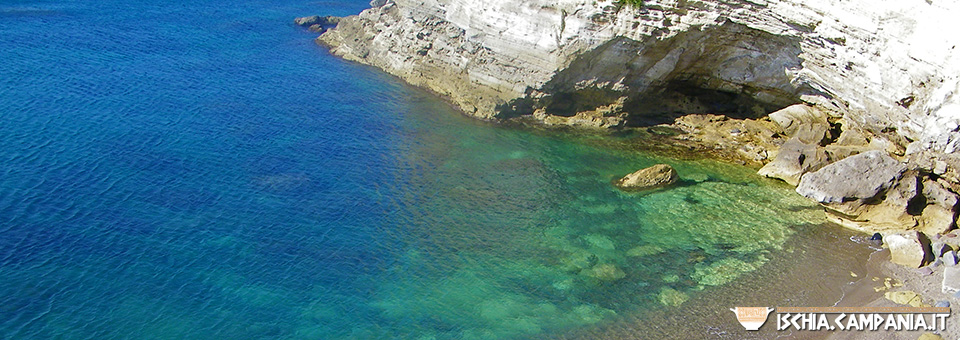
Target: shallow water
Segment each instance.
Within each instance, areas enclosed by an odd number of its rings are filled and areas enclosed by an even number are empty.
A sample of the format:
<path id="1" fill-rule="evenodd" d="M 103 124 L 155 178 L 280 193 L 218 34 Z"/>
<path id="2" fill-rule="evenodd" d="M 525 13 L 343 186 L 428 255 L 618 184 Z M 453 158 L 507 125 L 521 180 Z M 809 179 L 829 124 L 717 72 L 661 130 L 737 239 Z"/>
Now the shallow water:
<path id="1" fill-rule="evenodd" d="M 200 1 L 187 4 L 139 1 L 7 1 L 0 5 L 0 208 L 0 339 L 374 339 L 500 339 L 557 336 L 616 326 L 652 310 L 668 313 L 718 287 L 733 287 L 779 255 L 797 231 L 823 223 L 820 210 L 777 183 L 755 177 L 753 170 L 706 161 L 679 161 L 636 152 L 632 137 L 563 134 L 499 127 L 462 117 L 438 100 L 374 70 L 331 57 L 312 43 L 312 35 L 292 26 L 292 17 L 316 13 L 346 15 L 366 7 L 365 1 Z M 621 193 L 609 184 L 613 178 L 659 162 L 671 163 L 680 171 L 682 182 L 674 188 L 645 193 Z"/>

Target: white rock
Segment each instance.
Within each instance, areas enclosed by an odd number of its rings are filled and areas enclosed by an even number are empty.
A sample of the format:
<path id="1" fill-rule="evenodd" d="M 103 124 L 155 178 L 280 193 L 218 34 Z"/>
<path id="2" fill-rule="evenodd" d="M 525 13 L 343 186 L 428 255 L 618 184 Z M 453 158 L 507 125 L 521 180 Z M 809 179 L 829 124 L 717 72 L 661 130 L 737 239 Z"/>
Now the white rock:
<path id="1" fill-rule="evenodd" d="M 883 237 L 885 244 L 889 247 L 891 254 L 891 262 L 905 266 L 915 268 L 922 266 L 927 259 L 928 255 L 926 245 L 920 237 L 918 232 L 914 231 L 901 232 L 888 234 Z"/>
<path id="2" fill-rule="evenodd" d="M 942 292 L 947 294 L 951 294 L 960 291 L 960 266 L 954 266 L 950 267 L 944 267 L 944 275 L 942 283 Z"/>

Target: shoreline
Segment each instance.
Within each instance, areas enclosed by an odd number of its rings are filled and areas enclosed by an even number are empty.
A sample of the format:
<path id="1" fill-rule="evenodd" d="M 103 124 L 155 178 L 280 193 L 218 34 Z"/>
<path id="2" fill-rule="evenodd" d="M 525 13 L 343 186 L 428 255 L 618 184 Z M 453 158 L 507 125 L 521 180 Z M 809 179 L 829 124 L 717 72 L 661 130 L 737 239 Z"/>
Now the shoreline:
<path id="1" fill-rule="evenodd" d="M 638 150 L 666 158 L 684 161 L 713 160 L 727 165 L 759 170 L 764 164 L 730 157 L 741 144 L 732 143 L 723 148 L 695 140 L 688 143 L 677 143 L 676 136 L 689 136 L 689 133 L 663 134 L 653 130 L 659 128 L 678 129 L 675 123 L 644 127 L 629 127 L 618 129 L 592 129 L 566 125 L 551 125 L 535 120 L 513 119 L 503 120 L 479 118 L 465 112 L 446 96 L 424 87 L 413 86 L 439 99 L 457 113 L 491 127 L 527 130 L 545 134 L 566 133 L 591 135 L 606 138 L 628 135 L 628 140 L 613 142 L 633 145 Z M 867 256 L 852 259 L 839 266 L 832 262 L 825 264 L 834 267 L 821 269 L 828 273 L 838 271 L 856 273 L 857 277 L 852 280 L 850 275 L 833 275 L 824 289 L 830 293 L 830 297 L 812 298 L 805 296 L 798 300 L 810 303 L 791 304 L 793 298 L 780 296 L 786 306 L 810 306 L 849 307 L 888 307 L 903 306 L 886 299 L 878 289 L 888 278 L 901 285 L 888 291 L 913 291 L 929 293 L 932 286 L 940 287 L 939 280 L 929 280 L 937 275 L 918 277 L 915 270 L 893 264 L 890 260 L 889 250 L 884 248 L 862 253 Z M 736 305 L 712 305 L 719 309 L 716 313 L 699 314 L 702 319 L 721 320 L 707 328 L 710 333 L 698 334 L 725 339 L 766 339 L 771 337 L 798 339 L 872 339 L 875 333 L 851 331 L 823 332 L 803 331 L 770 331 L 775 321 L 771 316 L 760 332 L 745 332 L 726 308 Z M 665 314 L 695 313 L 690 310 L 699 306 L 698 300 L 714 301 L 708 298 L 699 297 L 692 299 L 676 310 L 667 306 L 653 314 L 660 324 L 672 325 L 672 327 L 658 327 L 652 330 L 645 327 L 636 329 L 626 326 L 619 330 L 604 330 L 597 334 L 595 330 L 560 335 L 557 339 L 635 339 L 621 332 L 629 330 L 641 340 L 651 334 L 664 338 L 690 336 L 682 325 L 686 320 L 680 320 Z M 869 234 L 857 231 L 832 222 L 826 222 L 826 232 L 845 233 L 848 239 L 837 241 L 849 247 L 868 247 Z M 761 287 L 756 278 L 742 278 L 702 294 L 714 294 L 727 291 L 748 292 L 752 289 L 729 287 L 741 285 L 755 289 Z M 913 340 L 927 332 L 921 331 L 903 331 L 884 334 L 889 339 Z M 948 321 L 948 328 L 943 334 L 945 338 L 960 335 L 960 323 Z M 766 185 L 796 186 L 773 178 L 766 178 Z M 752 304 L 743 302 L 739 305 L 763 305 L 763 301 Z M 760 275 L 769 279 L 770 269 Z M 953 298 L 944 294 L 937 294 L 942 298 Z M 733 124 L 744 120 L 729 119 Z M 931 305 L 934 301 L 922 294 Z M 799 276 L 795 282 L 799 282 L 806 276 Z M 768 262 L 765 266 L 777 266 Z M 711 115 L 691 115 L 702 117 Z"/>
<path id="2" fill-rule="evenodd" d="M 830 336 L 830 332 L 790 331 L 775 331 L 775 319 L 771 316 L 759 331 L 746 331 L 737 321 L 735 315 L 728 309 L 738 306 L 831 306 L 866 303 L 883 296 L 871 288 L 858 285 L 862 280 L 851 276 L 849 272 L 855 272 L 861 279 L 871 272 L 870 264 L 862 261 L 860 257 L 878 253 L 875 249 L 869 247 L 864 238 L 848 230 L 827 223 L 817 226 L 806 227 L 789 240 L 782 253 L 756 271 L 743 276 L 727 285 L 705 290 L 677 308 L 668 307 L 643 313 L 602 327 L 580 331 L 568 336 L 558 337 L 565 339 L 646 339 L 651 338 L 674 339 L 692 338 L 755 339 L 787 338 L 794 339 L 819 339 Z M 817 279 L 811 280 L 812 269 L 831 264 L 841 264 L 844 270 L 828 270 L 816 274 Z M 825 246 L 829 249 L 811 248 Z"/>
<path id="3" fill-rule="evenodd" d="M 888 104 L 873 96 L 863 103 L 856 91 L 835 96 L 832 90 L 846 92 L 844 81 L 798 77 L 787 82 L 799 88 L 788 87 L 777 75 L 780 66 L 799 62 L 795 55 L 785 59 L 781 50 L 801 41 L 817 41 L 823 37 L 801 29 L 797 36 L 772 34 L 769 28 L 740 27 L 741 22 L 694 30 L 687 26 L 672 27 L 665 19 L 666 38 L 649 40 L 642 34 L 616 40 L 628 51 L 656 54 L 689 44 L 699 46 L 711 37 L 749 43 L 760 53 L 734 65 L 723 61 L 702 71 L 742 67 L 761 76 L 741 84 L 727 79 L 711 79 L 693 88 L 709 92 L 690 97 L 682 87 L 661 97 L 650 97 L 655 91 L 637 82 L 633 73 L 617 73 L 615 63 L 595 62 L 588 57 L 616 60 L 630 55 L 604 45 L 566 55 L 559 36 L 556 43 L 562 48 L 548 52 L 536 49 L 520 53 L 518 58 L 499 60 L 500 52 L 484 46 L 485 42 L 510 51 L 494 38 L 468 34 L 470 28 L 482 33 L 484 27 L 463 27 L 463 17 L 472 15 L 471 9 L 453 7 L 453 14 L 445 12 L 442 4 L 413 13 L 405 1 L 379 0 L 360 15 L 337 19 L 345 27 L 331 27 L 315 41 L 341 58 L 380 69 L 443 100 L 465 116 L 503 126 L 551 132 L 561 130 L 624 136 L 637 149 L 680 160 L 709 159 L 757 170 L 760 176 L 780 179 L 798 194 L 819 203 L 833 229 L 839 227 L 863 240 L 876 232 L 894 240 L 905 239 L 910 245 L 876 252 L 842 266 L 825 261 L 823 271 L 862 269 L 862 274 L 851 271 L 852 282 L 836 279 L 841 291 L 833 306 L 894 306 L 881 292 L 915 290 L 928 299 L 957 300 L 936 290 L 943 267 L 927 266 L 937 259 L 926 238 L 934 239 L 956 228 L 960 171 L 960 157 L 950 155 L 949 121 L 933 123 L 948 129 L 936 133 L 905 128 L 897 117 L 914 115 L 915 100 L 927 100 L 923 105 L 939 105 L 932 99 L 921 99 L 917 93 Z M 635 110 L 648 109 L 643 99 L 658 98 L 675 111 L 647 116 Z M 557 53 L 568 62 L 524 64 L 524 55 L 532 55 Z M 753 113 L 708 110 L 707 97 L 722 104 L 725 99 Z M 594 22 L 597 26 L 581 26 L 571 39 L 604 31 L 608 22 Z M 717 97 L 717 93 L 742 86 L 736 98 Z M 855 333 L 839 333 L 828 336 L 840 339 L 859 339 Z M 527 14 L 536 26 L 549 13 Z M 669 67 L 656 75 L 669 81 L 675 76 Z M 528 79 L 502 70 L 532 71 Z M 631 60 L 627 65 L 646 70 L 645 61 Z M 602 15 L 631 22 L 619 11 Z M 897 333 L 903 339 L 919 337 L 923 332 Z M 825 92 L 801 93 L 804 86 L 812 86 Z M 737 18 L 762 21 L 759 26 L 770 25 L 769 18 Z M 834 72 L 821 64 L 813 72 Z M 944 333 L 953 337 L 959 333 L 955 326 Z M 708 58 L 703 55 L 686 55 L 685 60 Z M 771 70 L 754 68 L 774 62 Z M 873 39 L 869 36 L 852 35 L 851 39 Z M 788 336 L 807 338 L 806 332 Z M 904 284 L 876 286 L 878 282 Z M 419 31 L 414 41 L 408 32 Z M 840 80 L 849 76 L 841 70 Z M 796 50 L 809 53 L 807 46 Z M 808 338 L 823 338 L 821 333 Z M 471 58 L 481 61 L 471 65 Z"/>
<path id="4" fill-rule="evenodd" d="M 871 254 L 867 262 L 868 274 L 862 277 L 850 292 L 850 298 L 840 301 L 838 306 L 875 307 L 895 307 L 903 305 L 892 301 L 884 296 L 869 298 L 873 293 L 882 294 L 889 292 L 916 292 L 921 298 L 923 304 L 934 305 L 939 301 L 956 301 L 954 294 L 946 294 L 941 291 L 941 283 L 944 266 L 940 266 L 930 274 L 926 275 L 918 274 L 918 270 L 903 267 L 890 262 L 890 252 L 888 248 Z M 944 339 L 954 339 L 960 336 L 960 320 L 948 317 L 945 330 L 932 332 L 922 331 L 900 331 L 891 333 L 887 339 L 913 340 L 927 333 L 937 334 Z M 834 340 L 850 340 L 871 339 L 870 332 L 849 332 L 849 334 L 837 334 L 828 338 Z M 887 288 L 883 281 L 887 278 L 891 278 L 891 287 Z"/>

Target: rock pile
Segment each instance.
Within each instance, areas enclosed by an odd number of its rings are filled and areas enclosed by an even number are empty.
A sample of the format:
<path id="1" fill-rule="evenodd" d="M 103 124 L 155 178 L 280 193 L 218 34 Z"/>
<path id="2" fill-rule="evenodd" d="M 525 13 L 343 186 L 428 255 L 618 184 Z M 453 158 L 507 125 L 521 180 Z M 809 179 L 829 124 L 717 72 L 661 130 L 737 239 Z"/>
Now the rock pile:
<path id="1" fill-rule="evenodd" d="M 821 203 L 826 209 L 828 218 L 839 224 L 869 233 L 908 230 L 918 230 L 930 236 L 947 232 L 955 225 L 958 197 L 935 178 L 923 173 L 917 169 L 894 159 L 882 151 L 876 150 L 849 157 L 826 166 L 819 170 L 803 176 L 796 190 L 800 194 Z"/>

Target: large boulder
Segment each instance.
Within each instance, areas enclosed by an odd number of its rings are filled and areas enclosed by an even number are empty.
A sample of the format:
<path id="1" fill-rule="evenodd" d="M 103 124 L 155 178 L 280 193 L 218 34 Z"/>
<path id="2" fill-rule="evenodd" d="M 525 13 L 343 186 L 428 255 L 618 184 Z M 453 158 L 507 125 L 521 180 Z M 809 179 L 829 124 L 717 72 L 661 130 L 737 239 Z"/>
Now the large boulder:
<path id="1" fill-rule="evenodd" d="M 916 171 L 909 171 L 907 166 L 892 158 L 883 151 L 875 150 L 849 157 L 826 166 L 819 170 L 803 175 L 796 190 L 800 194 L 821 203 L 826 209 L 828 219 L 843 226 L 870 233 L 913 229 L 920 224 L 920 211 L 924 206 L 917 199 L 920 192 L 920 186 Z"/>
<path id="2" fill-rule="evenodd" d="M 888 234 L 883 238 L 891 253 L 891 261 L 897 264 L 913 268 L 918 268 L 929 261 L 932 257 L 929 251 L 929 242 L 920 234 L 916 231 L 907 231 Z"/>
<path id="3" fill-rule="evenodd" d="M 827 209 L 827 217 L 833 221 L 842 225 L 867 232 L 908 229 L 917 223 L 910 223 L 906 209 L 910 199 L 916 190 L 916 177 L 903 181 L 908 168 L 882 151 L 870 151 L 841 160 L 826 166 L 819 170 L 803 175 L 796 190 L 801 195 L 821 203 Z"/>
<path id="4" fill-rule="evenodd" d="M 864 204 L 893 187 L 902 177 L 907 170 L 906 166 L 881 151 L 870 151 L 849 157 L 826 166 L 817 171 L 804 175 L 800 181 L 796 191 L 803 196 L 824 204 L 836 204 L 848 202 L 856 202 Z"/>
<path id="5" fill-rule="evenodd" d="M 943 186 L 945 184 L 942 179 L 935 181 L 931 179 L 927 179 L 922 182 L 921 196 L 913 205 L 925 204 L 920 213 L 919 220 L 919 229 L 926 234 L 930 235 L 941 234 L 945 233 L 954 227 L 957 216 L 958 196 Z"/>
<path id="6" fill-rule="evenodd" d="M 803 175 L 796 191 L 802 195 L 821 203 L 826 209 L 828 219 L 839 224 L 868 233 L 916 229 L 928 235 L 942 234 L 954 227 L 957 214 L 958 196 L 947 188 L 949 184 L 930 178 L 887 155 L 884 151 L 874 150 L 843 159 L 814 172 Z"/>
<path id="7" fill-rule="evenodd" d="M 802 104 L 795 104 L 769 114 L 770 119 L 780 125 L 787 136 L 797 138 L 802 143 L 815 145 L 821 143 L 827 135 L 830 126 L 828 122 L 826 113 L 815 107 Z"/>
<path id="8" fill-rule="evenodd" d="M 768 163 L 758 171 L 758 174 L 763 176 L 780 179 L 794 186 L 798 185 L 800 179 L 802 175 L 808 172 L 818 170 L 830 161 L 824 149 L 815 144 L 809 144 L 802 142 L 798 137 L 792 137 L 781 146 L 777 155 L 772 162 Z"/>
<path id="9" fill-rule="evenodd" d="M 615 183 L 619 188 L 627 190 L 643 190 L 657 188 L 667 186 L 676 182 L 678 178 L 677 172 L 670 166 L 666 164 L 659 164 L 639 170 L 625 176 Z"/>

